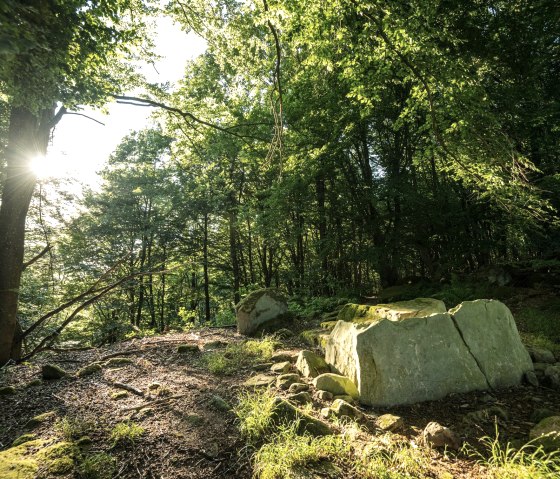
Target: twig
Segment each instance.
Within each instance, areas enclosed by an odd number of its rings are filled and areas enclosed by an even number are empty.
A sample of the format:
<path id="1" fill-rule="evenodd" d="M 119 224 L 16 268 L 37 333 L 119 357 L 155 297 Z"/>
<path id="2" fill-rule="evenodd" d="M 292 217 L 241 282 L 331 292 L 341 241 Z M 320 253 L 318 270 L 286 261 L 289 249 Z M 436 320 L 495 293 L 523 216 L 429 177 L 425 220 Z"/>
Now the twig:
<path id="1" fill-rule="evenodd" d="M 22 267 L 22 271 L 23 271 L 30 266 L 47 254 L 52 248 L 51 244 L 47 244 L 43 250 L 38 254 L 34 257 L 32 258 L 28 261 L 23 263 Z"/>
<path id="2" fill-rule="evenodd" d="M 63 114 L 68 115 L 72 115 L 81 116 L 93 121 L 103 126 L 105 126 L 106 125 L 102 122 L 82 113 L 74 112 L 69 112 L 67 111 Z"/>
<path id="3" fill-rule="evenodd" d="M 143 396 L 145 395 L 144 392 L 138 389 L 126 384 L 118 382 L 112 382 L 114 383 L 110 383 L 113 387 L 125 390 L 131 392 L 136 395 L 144 397 Z"/>
<path id="4" fill-rule="evenodd" d="M 142 350 L 127 350 L 125 351 L 118 352 L 107 355 L 106 355 L 98 359 L 97 361 L 104 361 L 111 358 L 118 357 L 126 355 L 130 355 L 143 352 Z"/>

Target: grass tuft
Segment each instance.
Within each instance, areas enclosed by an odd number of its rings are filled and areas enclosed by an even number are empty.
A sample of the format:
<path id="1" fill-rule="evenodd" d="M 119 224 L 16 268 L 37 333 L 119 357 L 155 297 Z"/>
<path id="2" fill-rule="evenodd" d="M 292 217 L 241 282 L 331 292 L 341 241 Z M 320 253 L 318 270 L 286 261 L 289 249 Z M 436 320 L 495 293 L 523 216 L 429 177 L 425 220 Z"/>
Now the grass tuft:
<path id="1" fill-rule="evenodd" d="M 112 479 L 116 471 L 116 460 L 108 454 L 102 452 L 86 456 L 79 466 L 78 470 L 80 479 Z"/>
<path id="2" fill-rule="evenodd" d="M 56 422 L 54 427 L 56 432 L 66 441 L 73 441 L 89 434 L 95 429 L 95 423 L 90 420 L 78 418 L 74 418 L 66 416 L 60 419 Z"/>
<path id="3" fill-rule="evenodd" d="M 110 438 L 113 444 L 113 447 L 117 445 L 128 444 L 132 444 L 144 434 L 145 429 L 137 424 L 131 421 L 117 423 L 113 428 L 110 433 Z"/>
<path id="4" fill-rule="evenodd" d="M 264 438 L 267 433 L 269 433 L 273 423 L 273 414 L 275 407 L 275 396 L 270 390 L 262 389 L 252 392 L 244 393 L 239 397 L 239 401 L 234 410 L 239 422 L 239 429 L 242 435 L 249 443 L 254 444 Z"/>
<path id="5" fill-rule="evenodd" d="M 224 350 L 209 352 L 203 356 L 203 361 L 207 369 L 212 373 L 218 375 L 230 375 L 243 367 L 249 366 L 260 361 L 266 361 L 271 357 L 278 345 L 278 341 L 269 336 L 259 340 L 249 340 L 238 343 L 230 343 Z"/>

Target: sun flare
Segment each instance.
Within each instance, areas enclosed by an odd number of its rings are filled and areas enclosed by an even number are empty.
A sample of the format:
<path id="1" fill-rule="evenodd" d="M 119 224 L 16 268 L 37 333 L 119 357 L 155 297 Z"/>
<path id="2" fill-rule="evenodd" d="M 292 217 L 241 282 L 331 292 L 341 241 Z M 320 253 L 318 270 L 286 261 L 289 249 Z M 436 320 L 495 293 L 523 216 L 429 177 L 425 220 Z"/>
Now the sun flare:
<path id="1" fill-rule="evenodd" d="M 62 178 L 71 176 L 75 177 L 77 172 L 71 160 L 67 155 L 61 154 L 48 154 L 45 156 L 38 156 L 32 159 L 30 163 L 30 167 L 39 180 L 43 180 L 57 178 Z"/>

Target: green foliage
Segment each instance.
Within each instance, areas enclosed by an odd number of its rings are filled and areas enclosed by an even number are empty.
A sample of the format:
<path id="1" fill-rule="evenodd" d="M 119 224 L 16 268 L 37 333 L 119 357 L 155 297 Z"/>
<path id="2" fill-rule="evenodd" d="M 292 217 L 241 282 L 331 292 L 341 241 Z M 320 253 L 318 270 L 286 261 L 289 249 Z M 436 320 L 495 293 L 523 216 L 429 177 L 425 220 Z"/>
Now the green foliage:
<path id="1" fill-rule="evenodd" d="M 491 479 L 554 479 L 560 474 L 560 456 L 558 451 L 546 453 L 541 447 L 537 448 L 529 442 L 519 449 L 512 447 L 510 443 L 504 444 L 499 441 L 499 436 L 497 433 L 495 438 L 486 437 L 482 438 L 481 442 L 486 451 L 482 453 L 465 447 L 465 452 L 487 468 Z"/>
<path id="2" fill-rule="evenodd" d="M 110 432 L 110 439 L 112 442 L 113 447 L 119 445 L 133 444 L 136 441 L 144 434 L 145 430 L 144 428 L 132 421 L 128 421 L 126 422 L 122 422 L 115 425 Z"/>
<path id="3" fill-rule="evenodd" d="M 289 310 L 298 316 L 305 318 L 312 318 L 319 317 L 325 313 L 330 313 L 334 311 L 339 307 L 347 303 L 356 301 L 356 298 L 338 297 L 313 297 L 309 298 L 297 297 L 292 297 L 288 304 Z"/>
<path id="4" fill-rule="evenodd" d="M 555 299 L 547 302 L 536 307 L 527 307 L 523 308 L 517 313 L 516 318 L 520 328 L 524 332 L 528 333 L 533 336 L 546 338 L 553 343 L 560 345 L 560 300 Z"/>
<path id="5" fill-rule="evenodd" d="M 88 455 L 80 462 L 78 469 L 79 477 L 83 479 L 109 479 L 113 478 L 116 471 L 116 460 L 110 455 L 106 453 L 101 452 Z"/>
<path id="6" fill-rule="evenodd" d="M 89 434 L 96 429 L 94 420 L 81 418 L 65 416 L 57 421 L 54 426 L 55 431 L 66 441 L 73 441 Z"/>
<path id="7" fill-rule="evenodd" d="M 256 339 L 233 343 L 228 344 L 224 350 L 208 352 L 203 356 L 202 360 L 204 364 L 213 374 L 220 375 L 232 375 L 240 369 L 251 365 L 257 362 L 262 362 L 268 360 L 278 346 L 279 342 L 272 337 L 268 336 L 260 340 Z"/>

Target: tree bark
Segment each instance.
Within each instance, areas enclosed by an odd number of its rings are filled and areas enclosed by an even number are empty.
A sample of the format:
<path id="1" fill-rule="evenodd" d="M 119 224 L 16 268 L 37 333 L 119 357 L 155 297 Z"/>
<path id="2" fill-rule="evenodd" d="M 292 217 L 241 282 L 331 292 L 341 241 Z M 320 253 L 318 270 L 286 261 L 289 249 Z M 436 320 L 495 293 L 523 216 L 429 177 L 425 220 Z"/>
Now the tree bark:
<path id="1" fill-rule="evenodd" d="M 2 193 L 2 202 L 0 206 L 0 366 L 12 359 L 18 359 L 21 347 L 20 340 L 16 337 L 18 329 L 17 316 L 20 284 L 23 266 L 26 216 L 36 183 L 36 177 L 30 167 L 31 160 L 35 157 L 46 154 L 50 133 L 55 119 L 54 106 L 37 114 L 21 107 L 15 107 L 11 109 L 6 154 L 6 177 Z"/>

